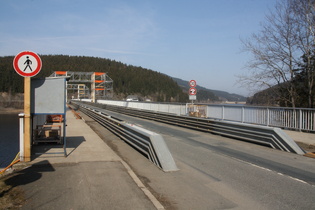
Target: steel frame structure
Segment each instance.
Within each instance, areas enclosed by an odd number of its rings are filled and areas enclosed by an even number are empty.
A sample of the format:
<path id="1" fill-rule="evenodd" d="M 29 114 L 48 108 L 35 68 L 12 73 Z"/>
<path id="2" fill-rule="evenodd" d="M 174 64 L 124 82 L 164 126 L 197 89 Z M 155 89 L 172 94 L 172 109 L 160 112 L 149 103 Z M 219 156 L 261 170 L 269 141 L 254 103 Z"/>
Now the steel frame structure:
<path id="1" fill-rule="evenodd" d="M 90 89 L 84 84 L 67 84 L 68 97 L 69 96 L 73 96 L 77 95 L 77 100 L 78 99 L 81 99 L 90 98 Z M 72 90 L 72 92 L 70 95 L 70 91 Z M 76 97 L 73 97 L 73 99 L 76 98 Z"/>
<path id="2" fill-rule="evenodd" d="M 91 98 L 94 103 L 96 99 L 100 99 L 111 98 L 113 93 L 112 94 L 113 88 L 113 81 L 106 73 L 102 72 L 82 72 L 62 71 L 56 71 L 49 76 L 50 77 L 65 77 L 69 78 L 67 84 L 67 96 L 69 91 L 70 90 L 77 91 L 78 95 L 77 94 L 78 99 L 87 98 Z M 90 83 L 90 88 L 86 85 Z"/>

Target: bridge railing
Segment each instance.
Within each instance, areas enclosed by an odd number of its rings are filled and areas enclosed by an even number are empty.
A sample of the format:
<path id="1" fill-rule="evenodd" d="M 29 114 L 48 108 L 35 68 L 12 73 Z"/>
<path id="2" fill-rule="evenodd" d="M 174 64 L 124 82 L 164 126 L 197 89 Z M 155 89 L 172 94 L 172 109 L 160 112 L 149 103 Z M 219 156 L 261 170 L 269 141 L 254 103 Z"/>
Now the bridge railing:
<path id="1" fill-rule="evenodd" d="M 246 106 L 236 105 L 199 105 L 195 105 L 194 111 L 197 111 L 202 108 L 203 113 L 203 117 L 207 118 L 253 124 L 284 128 L 302 131 L 315 131 L 315 109 L 297 108 L 271 107 Z M 107 100 L 97 100 L 98 103 L 105 104 L 134 108 L 153 111 L 169 113 L 179 115 L 188 115 L 192 106 L 185 104 L 170 104 L 164 103 L 142 102 L 119 101 Z"/>
<path id="2" fill-rule="evenodd" d="M 169 113 L 179 115 L 185 115 L 187 114 L 186 105 L 184 104 L 173 104 L 163 103 L 143 102 L 121 101 L 107 100 L 106 100 L 97 100 L 97 103 L 112 105 L 121 106 L 130 108 L 134 108 L 146 110 L 161 112 Z"/>
<path id="3" fill-rule="evenodd" d="M 239 106 L 224 105 L 208 105 L 207 113 L 207 117 L 216 119 L 232 121 L 253 124 L 263 125 L 275 127 L 286 128 L 295 130 L 306 131 L 315 131 L 315 109 L 297 108 L 270 107 Z"/>

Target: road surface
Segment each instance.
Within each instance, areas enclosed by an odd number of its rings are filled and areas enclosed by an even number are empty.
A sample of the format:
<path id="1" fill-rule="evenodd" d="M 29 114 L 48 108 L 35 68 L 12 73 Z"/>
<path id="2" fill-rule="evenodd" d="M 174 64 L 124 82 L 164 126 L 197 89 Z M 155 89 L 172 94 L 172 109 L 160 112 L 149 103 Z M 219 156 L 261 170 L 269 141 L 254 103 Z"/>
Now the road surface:
<path id="1" fill-rule="evenodd" d="M 253 144 L 203 132 L 194 131 L 183 128 L 108 112 L 109 115 L 113 115 L 128 122 L 139 125 L 154 132 L 161 134 L 166 142 L 180 171 L 166 173 L 159 169 L 125 143 L 91 120 L 86 121 L 133 169 L 154 195 L 159 199 L 166 209 L 293 209 L 315 209 L 315 159 L 310 158 Z"/>

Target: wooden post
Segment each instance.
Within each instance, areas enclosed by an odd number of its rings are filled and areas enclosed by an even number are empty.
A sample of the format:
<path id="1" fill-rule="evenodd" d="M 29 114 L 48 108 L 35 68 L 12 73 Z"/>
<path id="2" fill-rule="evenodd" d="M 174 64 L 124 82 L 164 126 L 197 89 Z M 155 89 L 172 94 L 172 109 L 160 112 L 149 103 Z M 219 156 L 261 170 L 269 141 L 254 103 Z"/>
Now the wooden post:
<path id="1" fill-rule="evenodd" d="M 31 77 L 24 77 L 24 115 L 25 113 L 24 120 L 24 161 L 27 162 L 31 161 L 31 133 L 32 135 L 31 126 L 31 81 Z"/>

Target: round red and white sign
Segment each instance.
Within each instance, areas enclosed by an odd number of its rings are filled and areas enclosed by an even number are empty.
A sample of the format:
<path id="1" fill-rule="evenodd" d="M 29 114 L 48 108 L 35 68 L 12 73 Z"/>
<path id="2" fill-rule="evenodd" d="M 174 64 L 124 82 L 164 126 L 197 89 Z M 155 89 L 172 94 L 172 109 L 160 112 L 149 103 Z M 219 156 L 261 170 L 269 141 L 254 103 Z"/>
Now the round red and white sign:
<path id="1" fill-rule="evenodd" d="M 189 95 L 196 95 L 197 93 L 197 89 L 195 88 L 190 88 L 189 91 Z"/>
<path id="2" fill-rule="evenodd" d="M 36 75 L 40 72 L 42 66 L 42 62 L 40 58 L 36 53 L 29 51 L 23 51 L 16 55 L 13 61 L 13 66 L 16 72 L 20 75 L 24 77 L 32 77 Z"/>
<path id="3" fill-rule="evenodd" d="M 190 87 L 196 87 L 196 81 L 194 80 L 190 80 L 189 83 Z"/>

